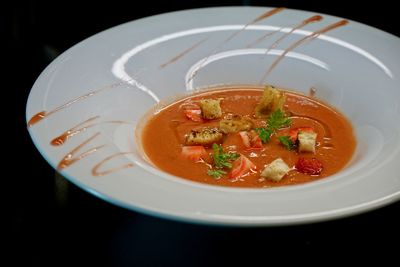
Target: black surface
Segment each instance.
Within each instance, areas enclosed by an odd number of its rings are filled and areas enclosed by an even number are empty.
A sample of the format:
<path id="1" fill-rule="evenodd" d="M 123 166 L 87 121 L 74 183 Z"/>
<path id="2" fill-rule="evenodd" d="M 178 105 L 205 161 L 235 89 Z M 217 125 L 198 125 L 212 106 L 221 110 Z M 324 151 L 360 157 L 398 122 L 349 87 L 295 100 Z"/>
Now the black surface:
<path id="1" fill-rule="evenodd" d="M 140 8 L 135 1 L 113 1 L 86 3 L 74 1 L 14 1 L 12 6 L 1 9 L 5 40 L 8 49 L 4 56 L 12 59 L 5 78 L 11 82 L 7 90 L 10 96 L 12 107 L 6 113 L 12 127 L 10 132 L 13 148 L 9 157 L 14 164 L 17 160 L 20 164 L 11 168 L 14 174 L 4 176 L 3 189 L 6 197 L 6 236 L 11 237 L 6 243 L 5 256 L 12 256 L 12 263 L 30 263 L 26 266 L 55 266 L 85 263 L 92 265 L 109 266 L 113 265 L 124 266 L 203 266 L 220 265 L 228 260 L 236 262 L 248 258 L 259 260 L 277 258 L 276 253 L 282 251 L 289 252 L 288 256 L 278 259 L 287 260 L 298 251 L 303 251 L 303 257 L 312 257 L 319 250 L 331 255 L 326 259 L 339 258 L 347 253 L 371 258 L 375 253 L 355 253 L 357 249 L 387 250 L 385 257 L 396 256 L 388 252 L 399 239 L 399 222 L 400 202 L 374 211 L 353 217 L 328 222 L 298 226 L 273 228 L 229 228 L 194 225 L 155 218 L 123 209 L 105 202 L 83 191 L 63 179 L 55 178 L 54 172 L 34 147 L 26 130 L 25 117 L 25 103 L 33 82 L 49 62 L 57 55 L 76 43 L 100 31 L 124 22 L 150 15 L 175 10 L 207 6 L 250 4 L 254 5 L 283 6 L 320 12 L 345 17 L 371 25 L 400 36 L 400 32 L 396 18 L 396 10 L 389 0 L 353 6 L 347 1 L 190 1 L 181 4 L 165 2 L 161 5 L 151 2 Z"/>

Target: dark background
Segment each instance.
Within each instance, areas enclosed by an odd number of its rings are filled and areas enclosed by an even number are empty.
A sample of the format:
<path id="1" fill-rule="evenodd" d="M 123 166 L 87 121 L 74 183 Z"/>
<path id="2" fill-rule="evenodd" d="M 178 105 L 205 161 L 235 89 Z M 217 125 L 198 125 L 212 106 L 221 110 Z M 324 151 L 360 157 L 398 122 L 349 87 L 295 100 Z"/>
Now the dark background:
<path id="1" fill-rule="evenodd" d="M 61 178 L 55 178 L 55 173 L 34 147 L 26 130 L 25 105 L 30 89 L 40 72 L 58 55 L 73 45 L 98 32 L 119 24 L 146 16 L 177 10 L 210 6 L 237 5 L 281 6 L 330 14 L 362 22 L 400 36 L 397 9 L 387 0 L 372 3 L 340 0 L 334 1 L 282 1 L 275 0 L 269 1 L 186 1 L 182 3 L 165 1 L 160 4 L 151 0 L 142 2 L 121 0 L 88 2 L 74 0 L 66 1 L 33 1 L 15 1 L 10 6 L 1 6 L 2 46 L 7 45 L 1 57 L 6 70 L 2 79 L 7 85 L 2 85 L 5 96 L 2 107 L 7 107 L 2 119 L 11 120 L 5 125 L 12 125 L 11 130 L 1 127 L 7 136 L 4 146 L 11 143 L 13 148 L 6 153 L 10 165 L 2 168 L 14 170 L 11 174 L 3 175 L 3 190 L 6 226 L 4 230 L 6 238 L 1 240 L 6 244 L 5 257 L 1 257 L 0 263 L 11 257 L 13 267 L 25 262 L 30 266 L 54 266 L 80 264 L 107 266 L 215 266 L 231 261 L 237 263 L 241 260 L 263 261 L 264 265 L 272 259 L 282 260 L 297 259 L 297 252 L 301 252 L 302 256 L 316 259 L 316 255 L 326 255 L 323 262 L 343 257 L 348 254 L 362 258 L 378 256 L 378 251 L 385 250 L 384 260 L 396 255 L 391 252 L 399 238 L 400 216 L 400 202 L 374 211 L 353 217 L 328 222 L 288 227 L 260 228 L 228 228 L 194 225 L 155 218 L 123 209 L 105 202 L 85 192 Z M 284 257 L 278 256 L 280 252 L 288 253 Z"/>

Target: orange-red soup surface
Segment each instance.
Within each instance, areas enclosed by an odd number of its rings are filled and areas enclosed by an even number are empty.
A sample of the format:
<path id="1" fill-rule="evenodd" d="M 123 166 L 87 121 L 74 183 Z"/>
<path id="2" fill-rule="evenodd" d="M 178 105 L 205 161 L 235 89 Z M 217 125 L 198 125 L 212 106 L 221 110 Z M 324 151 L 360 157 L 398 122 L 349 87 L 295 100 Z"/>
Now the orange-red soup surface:
<path id="1" fill-rule="evenodd" d="M 207 127 L 218 127 L 220 119 L 197 122 L 188 119 L 183 112 L 183 106 L 188 103 L 195 103 L 202 99 L 221 99 L 220 104 L 223 113 L 223 117 L 229 114 L 237 114 L 251 119 L 256 127 L 265 126 L 266 119 L 255 118 L 254 110 L 262 96 L 262 88 L 223 88 L 189 96 L 163 108 L 149 119 L 142 133 L 142 143 L 145 154 L 154 165 L 165 172 L 193 181 L 215 185 L 235 187 L 251 187 L 256 188 L 298 184 L 317 180 L 331 175 L 343 169 L 352 157 L 356 144 L 351 125 L 347 119 L 335 109 L 315 99 L 289 91 L 285 91 L 286 99 L 283 110 L 292 120 L 291 126 L 278 130 L 260 150 L 250 150 L 244 146 L 243 142 L 238 133 L 230 133 L 226 135 L 221 143 L 224 150 L 239 153 L 251 160 L 256 166 L 255 172 L 251 172 L 237 180 L 229 178 L 229 169 L 226 174 L 217 179 L 207 174 L 211 164 L 213 151 L 211 147 L 205 147 L 209 156 L 205 161 L 195 162 L 186 158 L 182 155 L 182 148 L 185 143 L 185 136 L 192 130 Z M 287 135 L 290 130 L 298 127 L 310 127 L 317 133 L 317 137 L 315 153 L 287 149 L 278 141 L 277 136 Z M 260 174 L 265 166 L 277 158 L 281 158 L 292 169 L 278 182 L 262 178 Z M 323 164 L 323 171 L 318 175 L 311 175 L 299 172 L 295 167 L 296 163 L 300 157 L 308 159 L 315 158 Z"/>

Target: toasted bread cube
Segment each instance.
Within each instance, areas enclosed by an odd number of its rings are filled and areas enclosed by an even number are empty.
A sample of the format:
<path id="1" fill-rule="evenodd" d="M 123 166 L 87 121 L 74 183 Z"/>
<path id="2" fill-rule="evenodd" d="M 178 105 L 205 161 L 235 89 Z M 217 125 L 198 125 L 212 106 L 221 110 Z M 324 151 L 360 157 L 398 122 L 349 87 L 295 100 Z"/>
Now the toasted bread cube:
<path id="1" fill-rule="evenodd" d="M 305 131 L 299 131 L 298 135 L 299 147 L 299 152 L 310 152 L 315 153 L 315 149 L 316 143 L 317 134 L 315 132 Z"/>
<path id="2" fill-rule="evenodd" d="M 221 117 L 222 115 L 222 111 L 220 105 L 220 100 L 210 99 L 202 99 L 199 104 L 201 109 L 203 118 L 206 119 L 216 119 Z"/>
<path id="3" fill-rule="evenodd" d="M 219 123 L 219 127 L 222 132 L 226 134 L 228 133 L 244 131 L 248 131 L 253 127 L 253 123 L 250 119 L 237 115 L 236 115 L 231 118 L 222 119 Z"/>
<path id="4" fill-rule="evenodd" d="M 266 86 L 266 87 L 263 92 L 263 96 L 258 104 L 255 109 L 255 115 L 260 118 L 264 118 L 268 117 L 271 113 L 278 109 L 282 110 L 285 100 L 285 94 L 281 91 L 276 89 L 271 86 Z"/>
<path id="5" fill-rule="evenodd" d="M 280 181 L 290 170 L 290 169 L 286 163 L 280 158 L 276 159 L 266 166 L 264 170 L 262 171 L 261 176 L 267 179 L 269 179 L 276 182 Z"/>
<path id="6" fill-rule="evenodd" d="M 199 130 L 193 130 L 186 136 L 186 140 L 185 144 L 188 145 L 199 145 L 208 146 L 213 144 L 214 143 L 220 143 L 223 137 L 223 134 L 217 129 L 203 128 L 205 129 Z"/>

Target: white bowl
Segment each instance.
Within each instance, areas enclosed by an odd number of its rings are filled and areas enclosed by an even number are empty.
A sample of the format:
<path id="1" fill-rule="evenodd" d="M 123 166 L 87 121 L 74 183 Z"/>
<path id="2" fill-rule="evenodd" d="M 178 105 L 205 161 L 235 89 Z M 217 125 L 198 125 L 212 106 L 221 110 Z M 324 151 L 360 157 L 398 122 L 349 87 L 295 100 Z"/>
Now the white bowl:
<path id="1" fill-rule="evenodd" d="M 291 31 L 292 27 L 315 13 L 293 10 L 285 10 L 255 24 L 243 26 L 270 8 L 242 7 L 227 7 L 180 11 L 146 18 L 121 25 L 87 39 L 65 52 L 46 68 L 33 86 L 27 105 L 27 121 L 40 111 L 50 111 L 66 103 L 70 103 L 29 128 L 33 141 L 47 161 L 54 167 L 71 151 L 96 133 L 101 133 L 81 148 L 78 154 L 94 147 L 106 145 L 60 171 L 66 178 L 86 190 L 108 201 L 127 208 L 159 216 L 194 222 L 230 225 L 277 225 L 320 221 L 355 214 L 385 205 L 400 198 L 400 125 L 399 121 L 400 85 L 400 38 L 362 24 L 354 22 L 321 35 L 316 39 L 301 45 L 287 55 L 267 77 L 268 83 L 306 93 L 312 87 L 316 88 L 318 97 L 342 111 L 352 122 L 357 140 L 355 155 L 347 168 L 333 176 L 308 184 L 269 189 L 243 189 L 219 187 L 195 183 L 165 173 L 155 168 L 145 160 L 135 140 L 135 130 L 140 132 L 139 120 L 159 101 L 199 88 L 224 84 L 256 84 L 279 54 L 291 44 L 315 31 L 341 19 L 336 17 L 325 15 L 323 20 L 309 25 L 290 34 L 265 55 L 267 48 L 281 36 Z M 94 116 L 93 122 L 123 120 L 130 124 L 110 123 L 98 124 L 69 139 L 63 146 L 53 146 L 49 143 L 53 138 L 74 126 Z M 122 169 L 99 177 L 92 174 L 93 168 L 108 157 L 121 152 L 131 152 L 109 160 L 101 169 L 134 163 L 135 167 Z M 264 34 L 273 31 L 278 31 L 252 48 L 245 47 Z"/>

